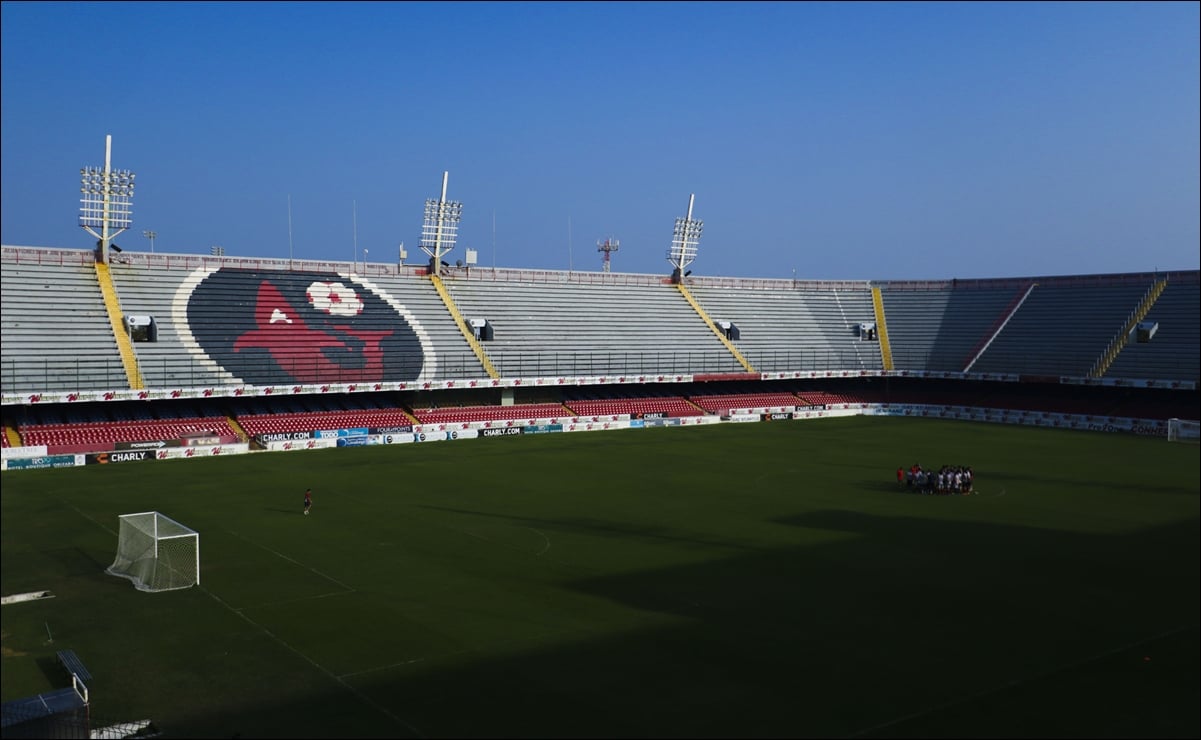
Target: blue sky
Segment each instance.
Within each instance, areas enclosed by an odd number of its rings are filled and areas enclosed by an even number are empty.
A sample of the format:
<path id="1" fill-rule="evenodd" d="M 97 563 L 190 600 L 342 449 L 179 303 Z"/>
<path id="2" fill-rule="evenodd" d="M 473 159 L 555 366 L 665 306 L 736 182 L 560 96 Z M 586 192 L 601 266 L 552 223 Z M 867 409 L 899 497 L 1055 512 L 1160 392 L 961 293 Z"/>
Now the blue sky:
<path id="1" fill-rule="evenodd" d="M 202 253 L 219 244 L 231 255 L 352 260 L 366 249 L 372 261 L 395 261 L 400 241 L 418 263 L 424 200 L 439 195 L 443 171 L 449 171 L 449 197 L 465 204 L 454 261 L 473 247 L 484 266 L 601 270 L 597 240 L 619 239 L 613 271 L 667 274 L 672 227 L 695 192 L 695 216 L 705 223 L 693 274 L 824 279 L 934 279 L 1198 269 L 1200 237 L 1199 2 L 1186 3 L 362 3 L 2 3 L 2 121 L 0 241 L 6 244 L 88 248 L 94 242 L 78 225 L 79 167 L 103 164 L 105 134 L 113 136 L 113 165 L 137 173 L 133 228 L 116 243 L 149 251 L 143 230 L 157 231 L 156 251 Z"/>

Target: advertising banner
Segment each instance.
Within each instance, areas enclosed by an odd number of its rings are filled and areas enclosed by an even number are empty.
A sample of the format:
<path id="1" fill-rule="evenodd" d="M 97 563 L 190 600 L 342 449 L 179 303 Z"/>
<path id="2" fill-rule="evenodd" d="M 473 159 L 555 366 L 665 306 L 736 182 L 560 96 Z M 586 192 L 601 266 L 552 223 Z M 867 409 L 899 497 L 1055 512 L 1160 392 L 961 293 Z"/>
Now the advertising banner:
<path id="1" fill-rule="evenodd" d="M 53 455 L 25 458 L 16 458 L 3 460 L 3 470 L 73 467 L 85 464 L 85 456 L 81 454 L 68 454 L 66 455 Z"/>
<path id="2" fill-rule="evenodd" d="M 24 458 L 45 456 L 48 452 L 46 445 L 35 445 L 33 446 L 21 446 L 4 448 L 0 448 L 0 459 Z"/>
<path id="3" fill-rule="evenodd" d="M 299 440 L 306 440 L 313 437 L 313 433 L 308 431 L 298 431 L 294 432 L 281 432 L 260 434 L 256 436 L 256 440 L 266 445 L 273 442 Z"/>
<path id="4" fill-rule="evenodd" d="M 515 426 L 513 427 L 499 427 L 478 429 L 480 437 L 513 436 L 523 434 L 524 427 Z"/>
<path id="5" fill-rule="evenodd" d="M 177 447 L 182 445 L 181 440 L 177 439 L 171 440 L 140 441 L 126 442 L 116 442 L 114 446 L 119 450 L 154 450 L 169 447 Z"/>
<path id="6" fill-rule="evenodd" d="M 152 461 L 156 459 L 156 451 L 149 449 L 131 450 L 94 453 L 86 455 L 86 464 L 107 464 Z"/>

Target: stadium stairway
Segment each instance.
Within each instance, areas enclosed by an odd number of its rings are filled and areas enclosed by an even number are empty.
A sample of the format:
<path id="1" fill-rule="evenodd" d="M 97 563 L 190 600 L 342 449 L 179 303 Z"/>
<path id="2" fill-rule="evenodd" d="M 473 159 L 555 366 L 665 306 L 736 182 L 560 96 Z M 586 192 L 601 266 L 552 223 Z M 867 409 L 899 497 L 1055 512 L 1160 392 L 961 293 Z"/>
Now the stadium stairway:
<path id="1" fill-rule="evenodd" d="M 877 338 L 880 348 L 883 367 L 884 371 L 892 371 L 894 368 L 886 324 L 882 295 L 879 287 L 873 286 L 871 292 L 876 322 Z"/>
<path id="2" fill-rule="evenodd" d="M 252 440 L 233 415 L 226 414 L 226 418 L 230 427 L 236 434 L 240 442 L 248 443 Z"/>
<path id="3" fill-rule="evenodd" d="M 678 290 L 706 324 L 746 370 L 752 373 L 756 372 L 749 362 L 724 334 L 714 323 L 695 298 L 683 283 L 677 283 Z"/>
<path id="4" fill-rule="evenodd" d="M 22 446 L 22 441 L 19 434 L 15 428 L 6 424 L 4 427 L 4 437 L 9 447 L 17 447 Z"/>
<path id="5" fill-rule="evenodd" d="M 500 376 L 487 354 L 475 338 L 473 333 L 468 326 L 466 320 L 459 311 L 441 278 L 436 274 L 431 274 L 430 279 L 473 351 L 487 372 L 490 378 L 496 379 Z"/>
<path id="6" fill-rule="evenodd" d="M 1101 357 L 1097 360 L 1088 376 L 1092 378 L 1100 378 L 1104 376 L 1119 354 L 1129 341 L 1129 337 L 1136 327 L 1147 315 L 1164 290 L 1167 284 L 1167 277 L 1154 282 L 1126 322 L 1119 334 L 1113 338 Z"/>
<path id="7" fill-rule="evenodd" d="M 116 292 L 108 265 L 102 262 L 96 261 L 95 268 L 105 305 L 119 350 L 125 372 L 131 389 L 140 390 L 144 388 L 144 382 L 130 338 L 124 326 L 121 307 Z"/>

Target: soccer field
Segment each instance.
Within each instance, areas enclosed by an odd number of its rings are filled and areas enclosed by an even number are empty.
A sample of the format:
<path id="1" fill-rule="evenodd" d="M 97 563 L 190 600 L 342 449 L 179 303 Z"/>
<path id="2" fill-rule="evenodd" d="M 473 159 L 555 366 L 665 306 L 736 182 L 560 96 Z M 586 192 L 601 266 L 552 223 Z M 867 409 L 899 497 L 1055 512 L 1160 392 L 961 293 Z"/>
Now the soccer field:
<path id="1" fill-rule="evenodd" d="M 3 595 L 49 589 L 55 597 L 3 607 L 3 700 L 66 685 L 54 651 L 73 648 L 91 671 L 92 716 L 117 721 L 151 719 L 168 737 L 763 736 L 1196 737 L 1199 732 L 1199 447 L 1160 439 L 922 419 L 850 418 L 515 437 L 5 473 L 0 497 Z M 118 514 L 156 510 L 200 532 L 201 585 L 152 595 L 103 572 L 116 554 Z M 973 466 L 976 495 L 922 496 L 899 491 L 894 470 L 913 464 Z M 313 513 L 302 515 L 303 491 L 314 493 Z"/>

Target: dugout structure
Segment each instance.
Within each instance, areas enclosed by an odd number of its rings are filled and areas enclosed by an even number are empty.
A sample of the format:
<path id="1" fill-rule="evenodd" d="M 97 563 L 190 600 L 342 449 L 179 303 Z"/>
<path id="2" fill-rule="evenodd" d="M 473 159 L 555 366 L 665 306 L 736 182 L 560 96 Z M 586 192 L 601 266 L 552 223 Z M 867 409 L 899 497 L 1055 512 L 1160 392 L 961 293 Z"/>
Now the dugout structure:
<path id="1" fill-rule="evenodd" d="M 119 516 L 120 529 L 116 559 L 105 572 L 112 575 L 129 579 L 140 591 L 155 592 L 183 589 L 199 584 L 199 533 L 158 512 L 144 512 Z"/>

